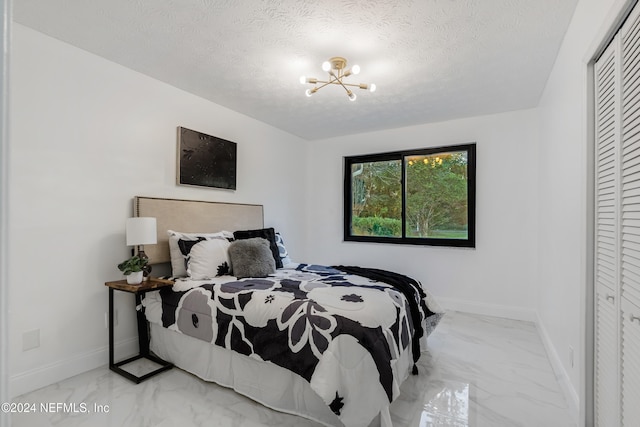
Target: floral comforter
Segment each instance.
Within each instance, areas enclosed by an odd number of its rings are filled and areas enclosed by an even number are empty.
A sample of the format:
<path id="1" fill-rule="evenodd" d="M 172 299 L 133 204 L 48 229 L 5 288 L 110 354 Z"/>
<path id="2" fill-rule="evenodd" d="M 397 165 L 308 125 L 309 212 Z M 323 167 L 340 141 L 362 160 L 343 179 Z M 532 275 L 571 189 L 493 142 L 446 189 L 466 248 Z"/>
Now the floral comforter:
<path id="1" fill-rule="evenodd" d="M 310 383 L 311 387 L 346 425 L 353 425 L 349 414 L 361 412 L 363 408 L 349 407 L 362 398 L 355 399 L 356 394 L 362 394 L 363 377 L 390 403 L 397 396 L 400 384 L 406 377 L 407 362 L 398 364 L 400 358 L 411 361 L 411 343 L 420 338 L 415 332 L 430 334 L 442 315 L 428 296 L 416 288 L 413 296 L 385 283 L 346 273 L 335 268 L 316 265 L 299 264 L 292 268 L 278 269 L 275 274 L 265 278 L 237 279 L 231 276 L 222 276 L 207 282 L 178 281 L 173 287 L 149 294 L 142 303 L 148 320 L 173 330 L 263 361 L 270 362 L 295 373 Z M 420 307 L 420 325 L 416 328 L 415 306 Z M 377 414 L 361 419 L 366 426 Z M 414 306 L 409 306 L 412 297 Z"/>

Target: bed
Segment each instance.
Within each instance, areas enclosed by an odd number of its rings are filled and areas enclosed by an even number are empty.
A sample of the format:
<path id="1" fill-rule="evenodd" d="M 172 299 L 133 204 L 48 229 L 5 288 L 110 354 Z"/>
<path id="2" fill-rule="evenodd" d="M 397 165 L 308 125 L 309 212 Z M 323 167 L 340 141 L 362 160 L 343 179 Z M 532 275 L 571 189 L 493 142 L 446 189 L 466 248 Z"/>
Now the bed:
<path id="1" fill-rule="evenodd" d="M 419 375 L 415 363 L 426 346 L 426 338 L 437 325 L 443 313 L 417 281 L 399 274 L 350 266 L 328 266 L 294 262 L 289 258 L 283 238 L 272 228 L 263 227 L 263 206 L 137 197 L 134 201 L 134 215 L 156 217 L 158 226 L 158 244 L 144 248 L 152 263 L 170 265 L 176 281 L 173 287 L 147 293 L 140 307 L 149 322 L 151 351 L 161 358 L 207 381 L 218 383 L 273 409 L 302 416 L 328 426 L 392 426 L 388 406 L 399 395 L 400 385 L 411 373 Z"/>

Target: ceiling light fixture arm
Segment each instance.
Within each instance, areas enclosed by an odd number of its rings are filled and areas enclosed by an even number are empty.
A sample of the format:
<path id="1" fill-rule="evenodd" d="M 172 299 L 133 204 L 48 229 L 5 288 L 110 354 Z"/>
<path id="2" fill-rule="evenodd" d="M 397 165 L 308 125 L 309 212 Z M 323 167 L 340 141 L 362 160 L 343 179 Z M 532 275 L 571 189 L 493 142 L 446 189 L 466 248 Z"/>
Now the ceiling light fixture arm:
<path id="1" fill-rule="evenodd" d="M 310 84 L 319 85 L 307 90 L 305 95 L 311 96 L 320 89 L 329 85 L 339 85 L 343 87 L 351 101 L 355 101 L 356 95 L 346 86 L 355 87 L 373 92 L 377 89 L 374 84 L 363 84 L 365 83 L 355 84 L 345 83 L 343 79 L 352 75 L 358 74 L 360 70 L 360 66 L 354 65 L 352 68 L 345 71 L 347 62 L 343 57 L 334 57 L 325 62 L 322 67 L 324 71 L 328 72 L 330 78 L 328 81 L 324 81 L 313 78 L 301 77 L 299 81 L 303 84 Z"/>
<path id="2" fill-rule="evenodd" d="M 332 69 L 330 73 L 345 90 L 350 100 L 354 101 L 356 99 L 356 95 L 350 90 L 348 89 L 342 81 L 342 76 L 336 76 Z M 340 74 L 342 70 L 338 70 L 339 74 Z"/>

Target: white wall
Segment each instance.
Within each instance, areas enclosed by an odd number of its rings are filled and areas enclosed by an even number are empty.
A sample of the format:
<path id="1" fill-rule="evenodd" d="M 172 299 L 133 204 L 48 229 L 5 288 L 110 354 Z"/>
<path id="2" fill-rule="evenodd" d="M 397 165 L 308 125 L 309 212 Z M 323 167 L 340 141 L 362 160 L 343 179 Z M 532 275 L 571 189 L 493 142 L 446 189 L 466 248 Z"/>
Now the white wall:
<path id="1" fill-rule="evenodd" d="M 382 268 L 403 272 L 420 280 L 446 307 L 534 321 L 537 247 L 537 158 L 538 124 L 535 110 L 521 111 L 349 136 L 319 141 L 309 147 L 308 180 L 311 190 L 308 194 L 309 238 L 309 255 L 312 260 L 326 264 L 343 263 Z M 404 245 L 343 242 L 343 156 L 366 154 L 406 149 L 477 142 L 477 236 L 476 249 L 450 248 Z"/>
<path id="2" fill-rule="evenodd" d="M 124 224 L 132 209 L 132 196 L 140 195 L 265 204 L 265 224 L 283 232 L 289 249 L 295 257 L 304 257 L 303 248 L 305 205 L 297 200 L 306 188 L 304 168 L 306 141 L 16 24 L 14 30 L 11 91 L 11 110 L 10 239 L 10 370 L 14 395 L 107 363 L 107 331 L 104 320 L 108 294 L 103 282 L 122 278 L 115 265 L 129 254 L 124 242 Z M 238 142 L 238 191 L 232 191 L 175 186 L 176 126 L 183 126 Z M 133 306 L 130 294 L 120 294 L 115 302 L 121 306 L 117 338 L 128 351 L 134 345 Z M 40 348 L 22 352 L 22 333 L 34 329 L 40 329 Z"/>
<path id="3" fill-rule="evenodd" d="M 538 221 L 540 225 L 539 241 L 539 273 L 536 299 L 540 328 L 561 381 L 569 395 L 569 403 L 576 411 L 582 406 L 581 415 L 585 417 L 585 343 L 585 321 L 588 259 L 587 236 L 588 188 L 587 175 L 587 85 L 586 60 L 591 47 L 602 34 L 602 28 L 614 9 L 619 10 L 623 2 L 616 0 L 581 0 L 577 7 L 539 105 L 541 120 Z M 576 360 L 572 368 L 570 361 L 569 347 L 574 348 Z"/>
<path id="4" fill-rule="evenodd" d="M 9 134 L 8 130 L 9 118 L 9 97 L 8 93 L 9 85 L 8 81 L 9 73 L 11 22 L 12 0 L 0 0 L 0 37 L 3 47 L 0 53 L 0 402 L 6 402 L 10 401 L 9 383 L 8 342 L 9 344 L 8 310 L 9 306 L 8 299 L 9 294 L 8 289 L 8 204 L 9 198 L 8 194 L 9 144 Z M 3 411 L 0 415 L 0 426 L 10 426 L 10 415 Z"/>

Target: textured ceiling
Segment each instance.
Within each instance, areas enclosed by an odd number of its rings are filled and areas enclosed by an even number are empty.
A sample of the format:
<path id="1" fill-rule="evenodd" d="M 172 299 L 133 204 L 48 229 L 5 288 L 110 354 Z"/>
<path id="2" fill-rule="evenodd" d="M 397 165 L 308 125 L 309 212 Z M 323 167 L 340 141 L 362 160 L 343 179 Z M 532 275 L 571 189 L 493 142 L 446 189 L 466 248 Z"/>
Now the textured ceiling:
<path id="1" fill-rule="evenodd" d="M 537 104 L 576 5 L 577 0 L 253 0 L 16 0 L 14 4 L 14 21 L 172 85 L 309 140 L 533 107 Z M 300 74 L 325 79 L 320 63 L 333 56 L 342 56 L 362 69 L 361 74 L 348 78 L 354 83 L 375 83 L 378 89 L 374 94 L 358 89 L 356 102 L 350 102 L 342 88 L 331 85 L 308 99 L 304 94 L 306 87 L 299 83 Z"/>

